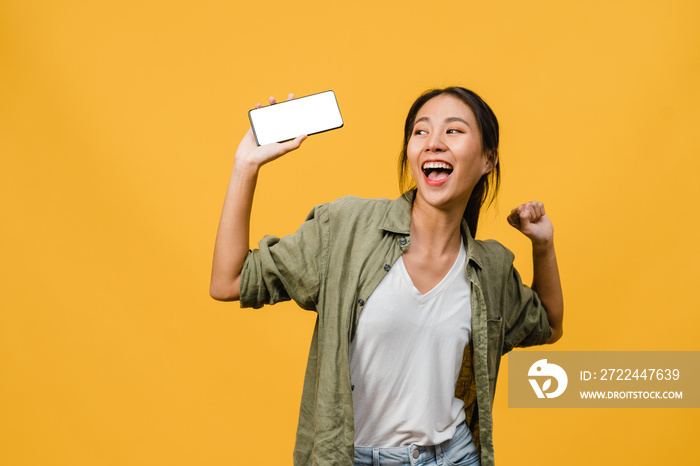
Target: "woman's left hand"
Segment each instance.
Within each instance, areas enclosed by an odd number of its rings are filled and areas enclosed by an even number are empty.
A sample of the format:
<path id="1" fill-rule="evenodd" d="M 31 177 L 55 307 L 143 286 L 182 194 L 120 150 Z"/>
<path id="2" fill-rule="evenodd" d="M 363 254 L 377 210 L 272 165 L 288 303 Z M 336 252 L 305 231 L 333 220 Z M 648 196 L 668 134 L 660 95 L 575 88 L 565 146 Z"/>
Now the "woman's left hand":
<path id="1" fill-rule="evenodd" d="M 509 224 L 520 231 L 531 240 L 533 244 L 544 245 L 551 243 L 553 240 L 553 225 L 545 213 L 544 205 L 540 202 L 528 202 L 513 209 L 507 219 Z"/>

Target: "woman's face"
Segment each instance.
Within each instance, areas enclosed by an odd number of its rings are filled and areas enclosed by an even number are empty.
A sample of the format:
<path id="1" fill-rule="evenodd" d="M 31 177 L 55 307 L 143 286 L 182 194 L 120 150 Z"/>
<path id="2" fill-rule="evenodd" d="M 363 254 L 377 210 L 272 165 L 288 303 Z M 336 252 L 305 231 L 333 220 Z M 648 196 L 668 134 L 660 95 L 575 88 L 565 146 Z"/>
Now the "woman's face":
<path id="1" fill-rule="evenodd" d="M 418 196 L 434 207 L 443 208 L 453 207 L 463 212 L 472 191 L 481 176 L 489 172 L 493 167 L 483 153 L 480 131 L 474 114 L 470 107 L 459 99 L 448 94 L 442 94 L 427 101 L 417 113 L 412 134 L 407 147 L 407 154 L 411 172 L 417 186 Z"/>

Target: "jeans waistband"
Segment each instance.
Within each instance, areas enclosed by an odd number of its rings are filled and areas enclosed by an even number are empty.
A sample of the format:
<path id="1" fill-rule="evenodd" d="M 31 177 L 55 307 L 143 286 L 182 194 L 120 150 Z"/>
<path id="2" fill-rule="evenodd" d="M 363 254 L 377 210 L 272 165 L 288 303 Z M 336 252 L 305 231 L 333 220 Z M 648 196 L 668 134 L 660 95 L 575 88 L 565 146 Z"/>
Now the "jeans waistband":
<path id="1" fill-rule="evenodd" d="M 462 442 L 471 442 L 471 434 L 464 421 L 457 426 L 454 437 L 438 445 L 429 446 L 411 445 L 399 447 L 380 448 L 368 447 L 355 447 L 355 465 L 380 466 L 403 465 L 420 465 L 441 456 L 443 452 L 449 450 L 455 445 Z"/>

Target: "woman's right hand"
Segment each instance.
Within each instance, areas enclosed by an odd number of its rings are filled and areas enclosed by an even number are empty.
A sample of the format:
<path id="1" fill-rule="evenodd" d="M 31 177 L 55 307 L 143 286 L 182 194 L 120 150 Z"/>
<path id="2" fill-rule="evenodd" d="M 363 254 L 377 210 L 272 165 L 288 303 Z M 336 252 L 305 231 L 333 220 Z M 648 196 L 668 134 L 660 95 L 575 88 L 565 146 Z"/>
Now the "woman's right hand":
<path id="1" fill-rule="evenodd" d="M 251 127 L 247 132 L 241 141 L 236 151 L 234 162 L 234 166 L 239 166 L 257 170 L 263 165 L 280 157 L 285 154 L 298 148 L 308 135 L 303 135 L 299 136 L 293 140 L 282 143 L 272 143 L 258 146 Z M 269 97 L 270 104 L 277 103 L 274 97 Z M 287 100 L 294 100 L 294 94 L 290 93 Z M 254 108 L 261 108 L 262 106 L 259 102 Z"/>

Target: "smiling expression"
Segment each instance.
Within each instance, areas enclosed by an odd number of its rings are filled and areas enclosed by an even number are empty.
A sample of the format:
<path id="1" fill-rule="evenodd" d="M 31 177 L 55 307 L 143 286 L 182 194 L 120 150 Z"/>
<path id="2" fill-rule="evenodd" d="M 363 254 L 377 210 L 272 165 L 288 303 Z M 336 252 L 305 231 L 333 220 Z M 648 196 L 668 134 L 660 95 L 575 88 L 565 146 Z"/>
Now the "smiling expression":
<path id="1" fill-rule="evenodd" d="M 448 94 L 441 94 L 426 102 L 416 115 L 414 126 L 407 148 L 407 153 L 410 169 L 418 190 L 418 197 L 435 207 L 445 208 L 452 207 L 464 209 L 474 187 L 481 177 L 492 169 L 493 165 L 483 153 L 481 133 L 472 109 L 459 99 Z"/>

